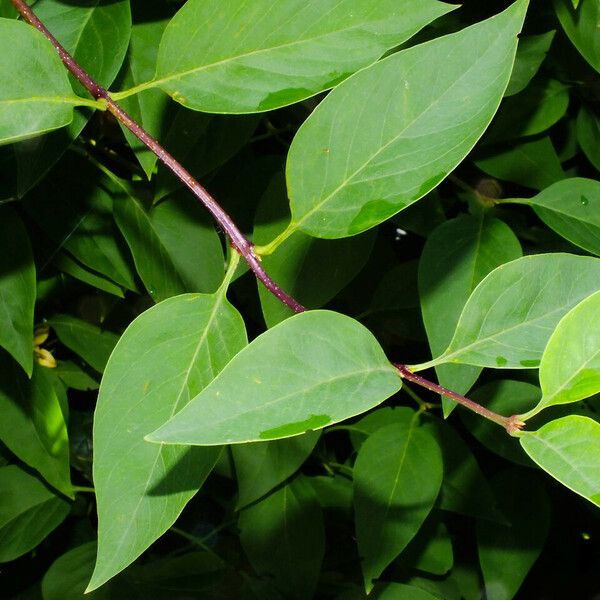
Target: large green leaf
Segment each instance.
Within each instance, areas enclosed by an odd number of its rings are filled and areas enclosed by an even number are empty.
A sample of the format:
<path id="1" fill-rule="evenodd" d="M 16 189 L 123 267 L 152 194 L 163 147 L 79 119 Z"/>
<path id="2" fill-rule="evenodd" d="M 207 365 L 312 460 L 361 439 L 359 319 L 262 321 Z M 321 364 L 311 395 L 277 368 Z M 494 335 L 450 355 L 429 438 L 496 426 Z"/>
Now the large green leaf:
<path id="1" fill-rule="evenodd" d="M 434 438 L 428 430 L 418 427 L 418 415 L 407 415 L 404 422 L 393 423 L 378 430 L 368 438 L 359 451 L 354 468 L 354 498 L 356 533 L 359 552 L 362 558 L 362 569 L 367 593 L 373 588 L 373 579 L 378 577 L 389 563 L 404 549 L 420 528 L 435 502 L 442 482 L 443 468 L 441 452 Z"/>
<path id="2" fill-rule="evenodd" d="M 313 599 L 323 557 L 325 544 L 322 511 L 314 492 L 305 478 L 299 477 L 241 513 L 239 518 L 240 540 L 252 565 L 259 575 L 272 579 L 275 585 L 285 598 L 296 599 Z"/>
<path id="3" fill-rule="evenodd" d="M 289 238 L 272 254 L 263 257 L 262 262 L 265 269 L 278 284 L 305 306 L 312 309 L 322 307 L 350 282 L 364 266 L 369 257 L 374 240 L 374 232 L 369 232 L 351 239 L 333 240 L 321 240 L 297 231 Z M 289 221 L 289 210 L 285 192 L 285 182 L 282 173 L 274 177 L 261 202 L 256 214 L 253 241 L 257 244 L 268 243 L 282 232 Z M 269 328 L 294 313 L 263 286 L 259 285 L 259 293 L 264 318 Z"/>
<path id="4" fill-rule="evenodd" d="M 331 311 L 308 311 L 289 318 L 261 335 L 235 357 L 217 378 L 172 419 L 146 438 L 151 441 L 172 444 L 212 445 L 276 439 L 290 437 L 340 421 L 365 411 L 380 403 L 400 389 L 401 381 L 395 369 L 387 360 L 380 346 L 369 331 L 353 319 Z"/>
<path id="5" fill-rule="evenodd" d="M 75 59 L 100 85 L 109 86 L 119 71 L 127 49 L 131 27 L 130 0 L 79 0 L 75 3 L 61 0 L 41 0 L 35 3 L 36 15 Z M 74 110 L 72 122 L 63 130 L 15 145 L 14 150 L 17 162 L 18 193 L 21 197 L 47 173 L 82 131 L 93 112 L 86 108 Z M 68 76 L 74 88 L 85 99 L 90 95 L 73 76 Z"/>
<path id="6" fill-rule="evenodd" d="M 552 254 L 527 256 L 503 265 L 494 270 L 479 284 L 466 303 L 450 345 L 440 357 L 415 367 L 419 369 L 448 362 L 455 362 L 495 368 L 533 368 L 538 367 L 547 342 L 562 316 L 583 299 L 600 289 L 600 260 L 595 258 L 556 253 Z"/>
<path id="7" fill-rule="evenodd" d="M 591 66 L 600 72 L 600 40 L 598 36 L 598 24 L 600 20 L 600 6 L 596 0 L 579 0 L 575 9 L 572 0 L 553 0 L 554 9 L 565 32 L 574 45 Z"/>
<path id="8" fill-rule="evenodd" d="M 600 182 L 591 179 L 579 178 L 569 178 L 555 183 L 531 199 L 518 201 L 531 205 L 540 218 L 551 228 L 559 234 L 573 243 L 596 255 L 600 255 Z"/>
<path id="9" fill-rule="evenodd" d="M 133 255 L 137 270 L 150 296 L 157 302 L 184 292 L 213 292 L 222 280 L 224 272 L 224 260 L 221 242 L 203 207 L 187 193 L 177 197 L 170 198 L 149 209 L 136 199 L 128 196 L 115 199 L 114 208 L 115 219 Z"/>
<path id="10" fill-rule="evenodd" d="M 520 244 L 514 233 L 504 222 L 483 216 L 463 216 L 446 222 L 434 230 L 427 240 L 419 264 L 419 291 L 423 318 L 432 354 L 436 356 L 443 352 L 450 342 L 464 306 L 472 292 L 482 279 L 495 268 L 522 255 Z M 476 380 L 480 372 L 479 368 L 466 365 L 441 365 L 435 368 L 440 384 L 459 393 L 466 393 Z M 456 403 L 443 397 L 444 411 L 447 416 Z"/>
<path id="11" fill-rule="evenodd" d="M 70 509 L 69 503 L 54 494 L 43 484 L 37 479 L 15 465 L 0 467 L 0 537 L 0 563 L 12 561 L 34 548 L 54 529 L 65 519 Z"/>
<path id="12" fill-rule="evenodd" d="M 376 3 L 364 0 L 231 0 L 225 4 L 217 0 L 189 0 L 170 22 L 161 41 L 155 78 L 140 88 L 159 86 L 180 103 L 191 108 L 207 112 L 234 113 L 264 111 L 296 102 L 332 87 L 357 70 L 377 60 L 385 51 L 402 43 L 429 22 L 449 11 L 452 7 L 430 0 L 406 0 L 400 4 L 392 0 L 382 0 Z"/>
<path id="13" fill-rule="evenodd" d="M 570 489 L 600 507 L 600 424 L 586 416 L 570 415 L 550 422 L 534 432 L 524 432 L 519 439 L 524 450 L 540 467 Z"/>
<path id="14" fill-rule="evenodd" d="M 541 401 L 534 409 L 522 417 L 528 419 L 548 406 L 576 402 L 600 392 L 600 292 L 596 292 L 581 302 L 563 317 L 548 342 L 543 354 L 540 366 L 540 383 L 543 394 Z"/>
<path id="15" fill-rule="evenodd" d="M 133 321 L 121 338 L 110 358 L 100 389 L 94 424 L 94 474 L 99 516 L 99 546 L 96 567 L 88 590 L 97 588 L 128 565 L 169 528 L 211 471 L 221 449 L 162 446 L 145 442 L 143 436 L 157 427 L 198 394 L 246 343 L 244 324 L 239 313 L 226 301 L 226 283 L 215 295 L 187 294 L 168 299 L 145 312 Z"/>
<path id="16" fill-rule="evenodd" d="M 0 89 L 0 145 L 28 138 L 69 124 L 73 117 L 73 106 L 83 103 L 75 95 L 68 80 L 66 71 L 51 44 L 37 31 L 25 23 L 11 19 L 0 19 L 0 71 L 3 83 Z M 17 74 L 27 73 L 26 77 Z"/>
<path id="17" fill-rule="evenodd" d="M 0 357 L 0 412 L 3 416 L 0 420 L 0 440 L 22 461 L 39 472 L 46 481 L 67 496 L 73 495 L 70 478 L 69 447 L 66 419 L 54 386 L 58 383 L 55 375 L 42 367 L 35 365 L 31 381 L 4 352 Z"/>
<path id="18" fill-rule="evenodd" d="M 109 357 L 119 339 L 118 335 L 88 322 L 69 315 L 56 315 L 47 321 L 48 325 L 54 330 L 59 340 L 66 346 L 82 358 L 99 373 L 103 372 Z"/>
<path id="19" fill-rule="evenodd" d="M 497 109 L 509 79 L 517 43 L 517 35 L 521 28 L 527 5 L 527 1 L 519 0 L 499 15 L 458 32 L 400 52 L 360 72 L 336 88 L 317 108 L 298 131 L 290 149 L 287 168 L 288 188 L 292 212 L 290 232 L 298 228 L 316 237 L 337 238 L 359 233 L 383 221 L 420 198 L 432 189 L 461 162 L 485 130 Z"/>
<path id="20" fill-rule="evenodd" d="M 550 524 L 549 502 L 539 479 L 522 470 L 512 469 L 499 473 L 494 479 L 492 484 L 503 514 L 508 522 L 504 524 L 479 521 L 476 526 L 479 558 L 485 585 L 486 598 L 490 600 L 511 600 L 514 596 L 543 548 Z"/>
<path id="21" fill-rule="evenodd" d="M 246 506 L 265 495 L 296 472 L 312 452 L 320 436 L 320 432 L 309 432 L 303 435 L 285 439 L 262 443 L 236 444 L 231 449 L 238 486 L 238 497 L 236 505 L 238 509 Z"/>
<path id="22" fill-rule="evenodd" d="M 11 206 L 0 208 L 0 345 L 8 351 L 22 367 L 28 375 L 32 375 L 33 357 L 32 347 L 34 320 L 34 308 L 36 293 L 36 272 L 31 248 L 27 232 L 20 219 Z"/>

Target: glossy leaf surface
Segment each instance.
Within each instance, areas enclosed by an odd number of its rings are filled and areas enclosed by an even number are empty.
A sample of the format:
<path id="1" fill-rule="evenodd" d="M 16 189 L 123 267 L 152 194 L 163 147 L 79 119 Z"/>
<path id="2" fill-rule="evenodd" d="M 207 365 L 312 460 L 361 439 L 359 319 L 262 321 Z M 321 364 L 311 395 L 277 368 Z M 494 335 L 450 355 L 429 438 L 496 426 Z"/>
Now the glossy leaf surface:
<path id="1" fill-rule="evenodd" d="M 524 433 L 519 439 L 524 450 L 541 468 L 568 488 L 600 507 L 600 424 L 586 416 L 570 415 L 547 423 L 537 431 Z"/>
<path id="2" fill-rule="evenodd" d="M 362 569 L 367 593 L 373 588 L 373 579 L 378 577 L 389 563 L 402 551 L 418 531 L 434 504 L 442 483 L 443 471 L 441 452 L 435 440 L 427 430 L 418 427 L 418 417 L 414 414 L 402 423 L 394 423 L 380 429 L 370 436 L 360 449 L 354 468 L 354 502 L 357 542 L 362 561 Z"/>
<path id="3" fill-rule="evenodd" d="M 464 306 L 472 292 L 482 279 L 496 267 L 520 257 L 522 253 L 519 241 L 509 227 L 499 219 L 471 216 L 463 216 L 446 222 L 434 230 L 427 240 L 419 264 L 419 292 L 423 318 L 432 354 L 436 356 L 443 352 L 450 342 Z M 459 393 L 466 393 L 478 377 L 480 368 L 464 365 L 441 365 L 435 369 L 440 384 Z M 444 397 L 444 411 L 447 416 L 455 403 Z"/>
<path id="4" fill-rule="evenodd" d="M 285 486 L 277 490 L 253 506 L 242 511 L 239 521 L 241 543 L 252 565 L 260 576 L 271 578 L 278 589 L 287 598 L 297 599 L 312 598 L 321 566 L 324 550 L 324 533 L 322 512 L 311 487 L 304 477 L 298 477 Z"/>
<path id="5" fill-rule="evenodd" d="M 378 404 L 400 389 L 401 381 L 372 334 L 356 321 L 340 314 L 328 311 L 308 311 L 290 318 L 259 336 L 247 348 L 240 352 L 213 382 L 167 423 L 147 437 L 150 441 L 177 444 L 213 445 L 285 438 L 323 427 L 361 413 Z"/>
<path id="6" fill-rule="evenodd" d="M 21 366 L 29 376 L 32 372 L 33 362 L 32 346 L 34 321 L 34 308 L 36 293 L 36 272 L 31 248 L 27 232 L 20 219 L 11 207 L 3 207 L 0 211 L 0 345 L 8 351 Z"/>
<path id="7" fill-rule="evenodd" d="M 193 109 L 207 112 L 234 113 L 265 111 L 296 102 L 332 87 L 357 70 L 375 61 L 387 50 L 402 43 L 429 22 L 449 11 L 452 7 L 430 0 L 407 0 L 401 4 L 388 0 L 373 3 L 368 0 L 289 0 L 285 2 L 274 0 L 233 0 L 224 4 L 216 0 L 189 0 L 169 23 L 161 42 L 155 79 L 151 86 L 159 86 L 180 103 Z"/>
<path id="8" fill-rule="evenodd" d="M 465 305 L 451 343 L 442 356 L 429 363 L 433 365 L 448 362 L 455 362 L 500 368 L 538 368 L 546 343 L 562 316 L 587 296 L 600 289 L 600 260 L 595 258 L 556 253 L 544 255 L 527 256 L 498 267 L 479 284 Z"/>
<path id="9" fill-rule="evenodd" d="M 0 144 L 5 144 L 28 138 L 67 125 L 73 119 L 73 107 L 79 103 L 69 83 L 65 69 L 51 44 L 38 32 L 25 23 L 11 19 L 0 19 L 0 71 L 3 83 L 0 89 Z M 14 72 L 28 72 L 28 77 L 15 77 Z"/>
<path id="10" fill-rule="evenodd" d="M 497 109 L 508 82 L 516 50 L 517 34 L 521 29 L 527 3 L 520 0 L 501 14 L 461 31 L 397 53 L 362 71 L 336 88 L 309 117 L 296 134 L 288 155 L 287 177 L 292 216 L 291 229 L 299 229 L 316 237 L 337 238 L 356 234 L 376 225 L 422 197 L 443 180 L 468 153 L 487 127 Z M 432 80 L 432 70 L 438 75 Z"/>
<path id="11" fill-rule="evenodd" d="M 94 474 L 99 516 L 99 546 L 97 563 L 89 589 L 95 589 L 123 569 L 170 527 L 213 468 L 220 452 L 219 448 L 164 447 L 143 441 L 144 435 L 157 427 L 198 394 L 247 342 L 242 318 L 225 298 L 225 288 L 214 295 L 187 294 L 166 300 L 140 315 L 126 330 L 112 354 L 101 385 L 94 425 Z"/>

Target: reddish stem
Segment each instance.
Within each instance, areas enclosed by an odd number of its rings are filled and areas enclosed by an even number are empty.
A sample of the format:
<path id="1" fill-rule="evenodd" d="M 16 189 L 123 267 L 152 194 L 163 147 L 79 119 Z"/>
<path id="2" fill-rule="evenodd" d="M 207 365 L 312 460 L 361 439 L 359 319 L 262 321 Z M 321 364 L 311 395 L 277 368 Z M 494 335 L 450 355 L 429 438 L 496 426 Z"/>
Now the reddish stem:
<path id="1" fill-rule="evenodd" d="M 96 100 L 102 99 L 106 101 L 107 110 L 112 114 L 139 139 L 173 172 L 175 176 L 185 184 L 210 212 L 228 236 L 232 245 L 245 260 L 258 279 L 262 282 L 269 291 L 296 313 L 304 312 L 306 308 L 279 287 L 263 269 L 250 241 L 242 234 L 230 217 L 202 185 L 170 154 L 149 134 L 126 113 L 111 97 L 108 91 L 101 86 L 83 69 L 39 20 L 24 0 L 10 0 L 26 21 L 37 29 L 51 42 L 65 65 Z M 402 377 L 436 393 L 447 396 L 480 415 L 502 426 L 511 434 L 520 430 L 525 424 L 515 416 L 504 417 L 459 394 L 445 388 L 411 372 L 404 364 L 394 364 Z"/>

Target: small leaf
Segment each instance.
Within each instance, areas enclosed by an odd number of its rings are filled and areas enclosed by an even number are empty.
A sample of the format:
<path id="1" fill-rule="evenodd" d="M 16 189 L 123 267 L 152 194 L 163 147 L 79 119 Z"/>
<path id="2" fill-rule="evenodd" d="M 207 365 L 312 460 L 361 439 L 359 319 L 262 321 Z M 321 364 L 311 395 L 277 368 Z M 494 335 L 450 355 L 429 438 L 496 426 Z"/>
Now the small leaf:
<path id="1" fill-rule="evenodd" d="M 311 487 L 304 477 L 298 477 L 253 506 L 242 511 L 239 519 L 240 539 L 248 558 L 259 576 L 272 578 L 276 586 L 286 599 L 313 599 L 323 557 L 325 544 L 322 511 Z"/>
<path id="2" fill-rule="evenodd" d="M 520 37 L 516 55 L 515 62 L 505 96 L 510 96 L 516 94 L 525 89 L 540 67 L 546 56 L 555 35 L 555 31 L 550 31 L 543 34 L 526 36 Z"/>
<path id="3" fill-rule="evenodd" d="M 600 507 L 600 424 L 590 418 L 576 415 L 570 415 L 550 422 L 535 432 L 524 432 L 519 440 L 524 450 L 541 468 L 568 488 Z"/>
<path id="4" fill-rule="evenodd" d="M 117 334 L 103 329 L 86 321 L 67 315 L 56 315 L 47 321 L 48 325 L 54 330 L 57 336 L 62 343 L 82 358 L 99 373 L 103 372 L 109 357 L 119 338 Z"/>
<path id="5" fill-rule="evenodd" d="M 34 308 L 36 293 L 36 275 L 34 262 L 27 232 L 20 219 L 11 207 L 6 206 L 0 210 L 0 345 L 8 351 L 22 367 L 29 376 L 32 372 L 33 362 L 33 351 L 32 347 L 34 320 Z"/>
<path id="6" fill-rule="evenodd" d="M 560 235 L 576 245 L 596 255 L 600 255 L 600 182 L 591 179 L 579 178 L 569 178 L 558 182 L 545 189 L 540 193 L 529 200 L 523 202 L 532 206 L 537 214 L 546 224 Z"/>
<path id="7" fill-rule="evenodd" d="M 70 478 L 69 445 L 66 420 L 55 387 L 58 382 L 54 373 L 48 373 L 48 370 L 35 364 L 32 377 L 30 381 L 11 359 L 3 353 L 0 357 L 0 430 L 0 439 L 18 458 L 37 471 L 51 485 L 67 496 L 73 495 Z"/>
<path id="8" fill-rule="evenodd" d="M 497 368 L 533 368 L 538 367 L 547 342 L 562 316 L 582 300 L 600 288 L 600 259 L 560 253 L 551 254 L 527 256 L 505 264 L 492 271 L 477 287 L 465 305 L 451 343 L 447 349 L 439 358 L 414 368 L 420 369 L 448 362 L 455 362 Z"/>
<path id="9" fill-rule="evenodd" d="M 387 360 L 380 346 L 369 331 L 351 318 L 329 311 L 308 311 L 289 318 L 261 335 L 235 357 L 217 378 L 187 406 L 164 425 L 145 438 L 151 441 L 173 444 L 213 445 L 285 438 L 323 427 L 361 413 L 378 404 L 400 389 L 401 381 L 395 369 Z"/>
<path id="10" fill-rule="evenodd" d="M 577 142 L 588 159 L 597 170 L 600 170 L 600 121 L 593 111 L 583 105 L 578 114 L 576 122 Z"/>
<path id="11" fill-rule="evenodd" d="M 451 540 L 448 530 L 435 511 L 425 522 L 417 534 L 402 553 L 398 560 L 402 566 L 427 572 L 436 575 L 443 575 L 449 572 L 453 566 L 453 552 Z"/>
<path id="12" fill-rule="evenodd" d="M 419 262 L 419 291 L 423 318 L 432 354 L 436 356 L 443 352 L 450 342 L 464 306 L 472 292 L 482 279 L 495 268 L 522 255 L 520 244 L 512 230 L 502 221 L 487 217 L 462 216 L 446 222 L 434 230 L 428 238 Z M 435 369 L 440 384 L 459 393 L 466 393 L 476 380 L 481 370 L 467 365 L 441 365 Z M 455 405 L 453 401 L 443 397 L 444 413 L 447 417 Z"/>
<path id="13" fill-rule="evenodd" d="M 508 521 L 507 525 L 478 520 L 476 527 L 479 558 L 484 579 L 486 598 L 497 600 L 511 600 L 516 593 L 541 552 L 545 542 L 550 524 L 549 502 L 542 486 L 537 478 L 522 470 L 514 469 L 502 472 L 495 477 L 492 484 L 502 512 Z"/>
<path id="14" fill-rule="evenodd" d="M 387 50 L 399 45 L 428 23 L 454 8 L 431 0 L 405 0 L 400 5 L 392 0 L 381 0 L 375 4 L 367 0 L 289 0 L 285 2 L 274 0 L 231 0 L 224 4 L 216 0 L 189 0 L 170 22 L 161 41 L 155 80 L 146 85 L 159 86 L 181 104 L 203 112 L 235 113 L 265 111 L 297 102 L 335 85 L 357 70 L 377 60 Z"/>
<path id="15" fill-rule="evenodd" d="M 291 438 L 262 443 L 236 444 L 231 448 L 238 485 L 238 496 L 236 507 L 239 510 L 265 495 L 296 472 L 312 452 L 320 436 L 320 432 L 309 432 L 303 435 Z"/>
<path id="16" fill-rule="evenodd" d="M 0 563 L 9 562 L 28 552 L 34 548 L 65 519 L 70 510 L 69 503 L 54 494 L 36 478 L 31 476 L 15 465 L 0 467 L 0 512 Z"/>
<path id="17" fill-rule="evenodd" d="M 10 19 L 0 19 L 0 71 L 3 83 L 0 89 L 0 145 L 25 139 L 69 124 L 73 117 L 73 107 L 80 103 L 75 95 L 67 78 L 67 73 L 54 49 L 41 33 L 23 22 Z M 15 77 L 15 73 L 28 73 L 27 77 Z"/>
<path id="18" fill-rule="evenodd" d="M 157 427 L 198 394 L 246 343 L 244 324 L 239 314 L 227 301 L 224 286 L 214 295 L 187 294 L 168 299 L 145 312 L 130 324 L 112 353 L 101 384 L 94 422 L 94 475 L 99 517 L 99 544 L 97 564 L 87 591 L 97 588 L 132 562 L 172 525 L 211 471 L 219 455 L 220 448 L 165 447 L 146 443 L 143 436 Z"/>
<path id="19" fill-rule="evenodd" d="M 527 3 L 519 0 L 501 14 L 463 30 L 399 52 L 358 73 L 332 91 L 298 130 L 290 149 L 287 167 L 287 177 L 292 217 L 289 232 L 298 229 L 316 237 L 335 238 L 350 236 L 373 227 L 418 200 L 439 184 L 465 157 L 486 129 L 498 107 L 509 78 Z"/>
<path id="20" fill-rule="evenodd" d="M 404 549 L 420 528 L 433 506 L 441 486 L 443 473 L 441 452 L 435 440 L 428 431 L 417 426 L 418 415 L 414 414 L 403 423 L 394 423 L 378 430 L 368 438 L 359 451 L 354 468 L 354 499 L 356 531 L 359 552 L 363 560 L 362 568 L 367 594 L 373 588 L 373 579 L 380 576 L 387 565 Z"/>
<path id="21" fill-rule="evenodd" d="M 600 21 L 600 6 L 596 0 L 579 0 L 575 11 L 573 4 L 575 0 L 553 0 L 553 5 L 562 27 L 572 43 L 592 67 L 600 72 L 600 46 L 598 42 L 598 30 L 597 25 Z"/>
<path id="22" fill-rule="evenodd" d="M 562 318 L 544 350 L 540 366 L 540 381 L 543 397 L 537 406 L 522 417 L 527 420 L 548 406 L 576 402 L 600 392 L 600 292 L 596 292 L 581 302 Z"/>

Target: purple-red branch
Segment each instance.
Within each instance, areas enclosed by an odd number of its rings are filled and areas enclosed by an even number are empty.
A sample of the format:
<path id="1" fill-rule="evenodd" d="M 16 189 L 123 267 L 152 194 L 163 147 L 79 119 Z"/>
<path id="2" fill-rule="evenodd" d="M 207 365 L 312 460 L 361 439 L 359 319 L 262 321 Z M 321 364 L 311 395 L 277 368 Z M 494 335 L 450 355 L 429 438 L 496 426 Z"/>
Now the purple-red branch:
<path id="1" fill-rule="evenodd" d="M 72 57 L 36 16 L 24 0 L 10 0 L 26 21 L 42 33 L 53 45 L 62 61 L 68 69 L 90 93 L 97 100 L 103 99 L 106 103 L 106 109 L 112 114 L 153 152 L 165 166 L 169 168 L 177 178 L 183 182 L 210 212 L 229 238 L 232 245 L 245 260 L 255 275 L 269 291 L 296 313 L 306 311 L 305 307 L 279 287 L 266 273 L 253 249 L 253 245 L 240 231 L 230 217 L 203 186 L 170 154 L 147 132 L 124 111 L 111 97 L 108 91 L 98 84 Z M 437 393 L 449 397 L 478 414 L 502 426 L 511 434 L 521 429 L 525 424 L 515 416 L 504 417 L 463 396 L 430 381 L 412 372 L 405 365 L 393 363 L 401 377 Z"/>

